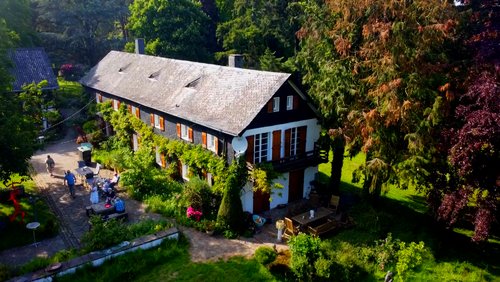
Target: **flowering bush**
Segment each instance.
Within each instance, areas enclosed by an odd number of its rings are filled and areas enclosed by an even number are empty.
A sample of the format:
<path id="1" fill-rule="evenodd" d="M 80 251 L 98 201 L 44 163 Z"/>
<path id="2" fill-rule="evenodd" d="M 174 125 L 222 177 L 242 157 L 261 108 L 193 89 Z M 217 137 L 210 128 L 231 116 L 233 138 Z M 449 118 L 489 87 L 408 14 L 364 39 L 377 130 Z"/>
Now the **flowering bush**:
<path id="1" fill-rule="evenodd" d="M 195 219 L 197 221 L 199 221 L 202 215 L 202 212 L 200 211 L 195 210 L 192 206 L 189 206 L 186 213 L 188 218 Z"/>

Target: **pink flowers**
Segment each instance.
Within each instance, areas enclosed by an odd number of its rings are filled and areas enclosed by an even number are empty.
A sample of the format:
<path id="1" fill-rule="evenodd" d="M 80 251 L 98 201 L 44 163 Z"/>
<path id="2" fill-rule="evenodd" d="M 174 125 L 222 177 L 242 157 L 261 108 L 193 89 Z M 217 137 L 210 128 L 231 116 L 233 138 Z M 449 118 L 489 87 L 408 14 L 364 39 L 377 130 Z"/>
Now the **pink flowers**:
<path id="1" fill-rule="evenodd" d="M 188 218 L 192 218 L 196 220 L 197 221 L 199 221 L 202 215 L 202 212 L 200 211 L 195 210 L 192 206 L 189 206 L 186 213 Z"/>

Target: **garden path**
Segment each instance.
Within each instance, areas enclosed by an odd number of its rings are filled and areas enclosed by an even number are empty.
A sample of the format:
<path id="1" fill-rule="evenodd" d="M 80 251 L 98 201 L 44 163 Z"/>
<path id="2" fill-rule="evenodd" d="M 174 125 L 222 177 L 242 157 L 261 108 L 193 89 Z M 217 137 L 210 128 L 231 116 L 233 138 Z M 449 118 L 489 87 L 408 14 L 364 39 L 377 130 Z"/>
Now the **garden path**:
<path id="1" fill-rule="evenodd" d="M 37 152 L 30 160 L 34 170 L 33 177 L 43 196 L 60 221 L 60 233 L 56 237 L 40 241 L 37 247 L 30 245 L 11 249 L 0 252 L 0 264 L 12 266 L 20 266 L 37 257 L 50 257 L 62 249 L 79 248 L 82 236 L 88 229 L 88 219 L 85 213 L 85 206 L 90 205 L 89 192 L 81 184 L 75 187 L 76 195 L 75 200 L 71 198 L 67 187 L 63 185 L 64 170 L 75 170 L 79 158 L 76 141 L 76 135 L 73 131 L 69 131 L 64 139 L 48 145 L 44 149 Z M 266 224 L 260 233 L 251 238 L 229 240 L 219 236 L 211 236 L 194 230 L 190 228 L 178 227 L 184 233 L 190 242 L 190 254 L 193 261 L 200 261 L 224 259 L 234 256 L 240 256 L 249 257 L 254 253 L 255 249 L 264 244 L 271 246 L 276 244 L 278 249 L 283 249 L 287 248 L 285 243 L 276 243 L 276 230 L 273 224 Z M 119 195 L 125 200 L 130 222 L 137 222 L 147 218 L 160 219 L 160 215 L 146 212 L 145 207 L 142 203 L 128 198 L 124 192 Z M 55 160 L 56 165 L 53 178 L 46 172 L 44 162 L 48 154 Z M 110 177 L 112 172 L 104 169 L 99 173 L 103 177 Z M 272 217 L 281 217 L 279 213 L 266 215 Z"/>

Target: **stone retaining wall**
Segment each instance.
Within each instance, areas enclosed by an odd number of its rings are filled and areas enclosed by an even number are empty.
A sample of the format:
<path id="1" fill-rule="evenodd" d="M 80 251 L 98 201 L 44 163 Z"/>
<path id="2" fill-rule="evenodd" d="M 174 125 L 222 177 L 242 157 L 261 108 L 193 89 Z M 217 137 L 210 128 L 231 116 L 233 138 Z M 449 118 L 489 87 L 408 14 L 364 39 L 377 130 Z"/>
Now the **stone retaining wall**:
<path id="1" fill-rule="evenodd" d="M 121 255 L 141 249 L 149 249 L 159 245 L 166 239 L 179 239 L 179 232 L 177 228 L 174 227 L 167 230 L 161 231 L 151 235 L 147 235 L 128 242 L 123 242 L 118 245 L 105 250 L 90 253 L 66 262 L 61 263 L 61 267 L 53 271 L 51 271 L 44 269 L 11 279 L 10 281 L 15 282 L 34 281 L 47 282 L 52 281 L 53 276 L 61 276 L 74 273 L 78 269 L 83 267 L 88 264 L 95 266 L 93 267 L 102 265 L 105 261 Z"/>

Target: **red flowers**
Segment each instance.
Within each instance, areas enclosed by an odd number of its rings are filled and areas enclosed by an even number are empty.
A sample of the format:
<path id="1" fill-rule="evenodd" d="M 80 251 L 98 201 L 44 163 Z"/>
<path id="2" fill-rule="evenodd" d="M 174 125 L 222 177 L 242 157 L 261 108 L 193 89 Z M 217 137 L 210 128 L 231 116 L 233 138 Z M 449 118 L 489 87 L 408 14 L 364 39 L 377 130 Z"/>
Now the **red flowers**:
<path id="1" fill-rule="evenodd" d="M 189 206 L 186 213 L 188 218 L 192 218 L 196 220 L 197 221 L 199 221 L 202 215 L 202 212 L 200 211 L 195 210 L 192 206 Z"/>

